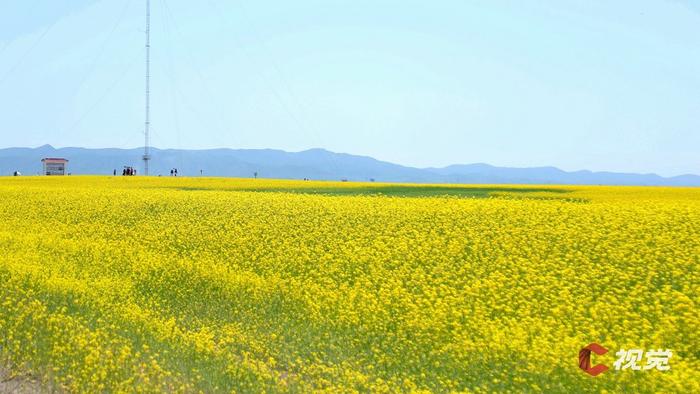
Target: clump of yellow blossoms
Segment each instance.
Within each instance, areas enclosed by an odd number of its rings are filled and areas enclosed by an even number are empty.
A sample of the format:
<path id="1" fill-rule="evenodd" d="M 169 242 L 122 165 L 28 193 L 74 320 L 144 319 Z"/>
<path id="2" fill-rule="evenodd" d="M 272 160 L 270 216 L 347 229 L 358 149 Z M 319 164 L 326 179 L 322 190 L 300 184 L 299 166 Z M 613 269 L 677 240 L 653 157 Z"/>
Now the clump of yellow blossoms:
<path id="1" fill-rule="evenodd" d="M 39 378 L 44 386 L 75 392 L 190 392 L 425 391 L 700 392 L 700 272 L 700 190 L 675 188 L 593 187 L 491 188 L 475 187 L 474 196 L 421 195 L 418 185 L 404 198 L 393 192 L 353 194 L 353 188 L 384 187 L 366 184 L 252 180 L 95 177 L 38 178 L 0 178 L 0 364 Z M 620 348 L 671 349 L 670 371 L 609 371 L 593 379 L 578 368 L 578 350 L 594 341 L 612 351 L 593 360 L 611 367 Z"/>

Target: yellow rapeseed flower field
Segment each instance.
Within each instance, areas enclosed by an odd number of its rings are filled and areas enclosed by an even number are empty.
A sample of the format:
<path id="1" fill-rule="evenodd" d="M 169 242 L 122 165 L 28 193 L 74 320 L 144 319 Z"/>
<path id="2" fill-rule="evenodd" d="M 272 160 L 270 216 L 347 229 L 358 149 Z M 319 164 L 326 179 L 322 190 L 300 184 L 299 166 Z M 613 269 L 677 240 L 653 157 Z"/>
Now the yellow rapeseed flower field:
<path id="1" fill-rule="evenodd" d="M 255 180 L 104 177 L 0 177 L 0 366 L 40 379 L 43 387 L 76 392 L 349 392 L 553 391 L 558 392 L 700 392 L 700 272 L 700 189 L 623 187 L 424 186 Z M 612 367 L 617 349 L 672 349 L 671 371 L 615 371 Z M 578 369 L 578 351 L 593 341 L 612 351 L 593 360 L 611 366 L 611 370 L 594 378 Z"/>

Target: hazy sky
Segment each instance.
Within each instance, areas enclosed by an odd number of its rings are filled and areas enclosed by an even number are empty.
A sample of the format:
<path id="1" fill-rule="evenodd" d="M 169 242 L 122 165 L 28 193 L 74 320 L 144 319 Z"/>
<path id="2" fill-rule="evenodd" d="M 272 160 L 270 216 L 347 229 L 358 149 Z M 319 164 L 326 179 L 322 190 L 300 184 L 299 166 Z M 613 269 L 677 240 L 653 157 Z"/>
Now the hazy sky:
<path id="1" fill-rule="evenodd" d="M 276 148 L 295 151 L 316 147 L 370 156 L 407 165 L 428 166 L 481 162 L 507 166 L 553 165 L 568 170 L 584 169 L 659 173 L 665 175 L 700 172 L 700 4 L 694 0 L 623 1 L 311 0 L 153 0 L 153 145 L 163 148 Z M 0 5 L 0 147 L 33 146 L 137 147 L 143 145 L 143 97 L 145 0 L 3 0 Z"/>

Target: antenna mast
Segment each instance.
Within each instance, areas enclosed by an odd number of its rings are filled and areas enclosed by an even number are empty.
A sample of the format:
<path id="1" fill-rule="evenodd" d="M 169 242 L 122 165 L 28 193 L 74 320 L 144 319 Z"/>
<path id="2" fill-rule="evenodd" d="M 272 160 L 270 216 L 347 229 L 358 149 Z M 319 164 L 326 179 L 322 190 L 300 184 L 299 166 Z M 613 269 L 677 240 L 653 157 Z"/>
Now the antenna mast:
<path id="1" fill-rule="evenodd" d="M 144 155 L 143 154 L 144 168 L 144 175 L 148 176 L 149 174 L 150 146 L 150 0 L 146 0 L 146 79 L 145 102 L 145 128 L 144 132 L 145 136 Z"/>

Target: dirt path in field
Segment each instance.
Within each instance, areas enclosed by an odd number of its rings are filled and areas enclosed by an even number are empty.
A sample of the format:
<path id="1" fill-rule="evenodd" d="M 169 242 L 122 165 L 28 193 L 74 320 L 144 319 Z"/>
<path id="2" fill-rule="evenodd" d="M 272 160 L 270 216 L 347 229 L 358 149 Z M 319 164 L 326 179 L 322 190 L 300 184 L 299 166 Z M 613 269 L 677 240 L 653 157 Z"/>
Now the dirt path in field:
<path id="1" fill-rule="evenodd" d="M 46 393 L 53 392 L 47 388 L 42 386 L 41 383 L 29 376 L 13 376 L 7 368 L 0 367 L 0 394 L 23 394 Z"/>

